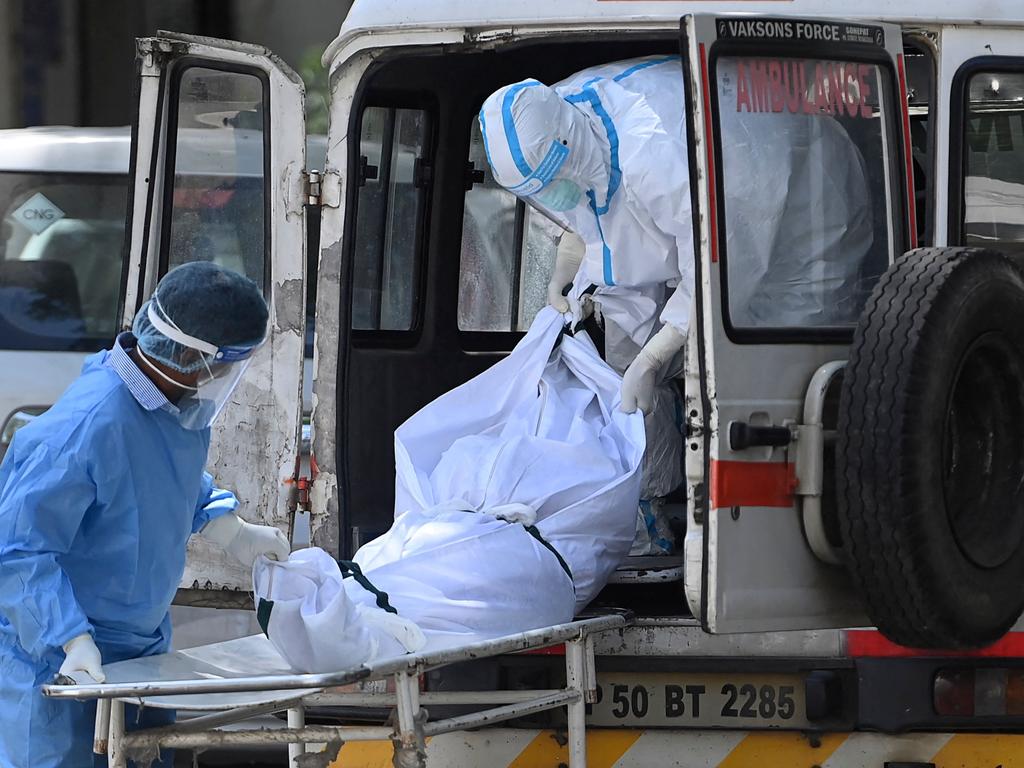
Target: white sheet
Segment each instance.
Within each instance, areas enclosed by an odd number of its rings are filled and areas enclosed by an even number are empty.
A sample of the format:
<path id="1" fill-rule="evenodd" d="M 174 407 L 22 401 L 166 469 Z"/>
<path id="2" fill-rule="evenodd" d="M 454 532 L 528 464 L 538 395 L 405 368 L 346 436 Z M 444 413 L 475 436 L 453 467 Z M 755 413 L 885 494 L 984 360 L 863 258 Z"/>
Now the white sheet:
<path id="1" fill-rule="evenodd" d="M 546 307 L 513 353 L 484 373 L 426 406 L 396 430 L 396 519 L 390 531 L 360 549 L 353 560 L 398 616 L 381 609 L 382 599 L 353 577 L 345 578 L 329 556 L 314 549 L 297 553 L 286 563 L 260 560 L 254 570 L 256 599 L 272 643 L 296 670 L 315 672 L 336 669 L 403 650 L 414 651 L 509 634 L 565 622 L 593 598 L 629 550 L 633 538 L 645 441 L 643 415 L 618 412 L 620 377 L 602 361 L 587 337 L 561 337 L 562 316 Z"/>

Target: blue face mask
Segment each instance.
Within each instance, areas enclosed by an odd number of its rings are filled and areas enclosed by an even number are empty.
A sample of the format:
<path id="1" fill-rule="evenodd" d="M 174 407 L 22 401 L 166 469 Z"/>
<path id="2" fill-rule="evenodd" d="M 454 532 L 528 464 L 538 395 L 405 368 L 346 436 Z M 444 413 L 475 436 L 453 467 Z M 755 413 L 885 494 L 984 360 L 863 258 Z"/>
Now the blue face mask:
<path id="1" fill-rule="evenodd" d="M 556 178 L 532 196 L 537 203 L 554 212 L 562 212 L 570 210 L 578 205 L 583 195 L 581 188 L 568 178 Z"/>

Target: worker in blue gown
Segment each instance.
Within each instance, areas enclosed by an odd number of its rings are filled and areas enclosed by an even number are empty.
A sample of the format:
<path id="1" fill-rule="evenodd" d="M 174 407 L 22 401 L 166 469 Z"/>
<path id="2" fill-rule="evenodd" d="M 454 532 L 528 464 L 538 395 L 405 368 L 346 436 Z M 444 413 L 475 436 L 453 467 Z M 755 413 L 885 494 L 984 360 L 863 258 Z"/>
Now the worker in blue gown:
<path id="1" fill-rule="evenodd" d="M 17 432 L 0 469 L 0 765 L 29 768 L 93 766 L 94 704 L 42 697 L 40 686 L 61 674 L 104 681 L 102 664 L 167 652 L 171 639 L 170 604 L 184 572 L 187 539 L 195 532 L 224 547 L 228 553 L 249 567 L 259 554 L 286 560 L 290 542 L 277 528 L 246 523 L 233 514 L 239 503 L 231 492 L 217 488 L 205 468 L 210 440 L 210 426 L 266 335 L 268 308 L 256 283 L 210 262 L 192 262 L 170 271 L 138 313 L 131 333 L 120 333 L 112 348 L 87 358 L 81 374 L 51 409 Z M 142 719 L 129 717 L 130 725 L 145 722 L 160 710 L 144 710 Z"/>

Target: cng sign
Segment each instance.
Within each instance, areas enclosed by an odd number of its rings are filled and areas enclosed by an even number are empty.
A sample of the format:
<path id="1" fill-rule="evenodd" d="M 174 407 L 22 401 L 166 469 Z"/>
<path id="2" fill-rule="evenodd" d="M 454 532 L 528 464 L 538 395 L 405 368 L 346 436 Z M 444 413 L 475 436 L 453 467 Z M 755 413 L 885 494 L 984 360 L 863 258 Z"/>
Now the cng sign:
<path id="1" fill-rule="evenodd" d="M 37 192 L 14 211 L 10 217 L 27 228 L 34 234 L 40 234 L 57 221 L 64 217 L 64 212 L 41 193 Z"/>

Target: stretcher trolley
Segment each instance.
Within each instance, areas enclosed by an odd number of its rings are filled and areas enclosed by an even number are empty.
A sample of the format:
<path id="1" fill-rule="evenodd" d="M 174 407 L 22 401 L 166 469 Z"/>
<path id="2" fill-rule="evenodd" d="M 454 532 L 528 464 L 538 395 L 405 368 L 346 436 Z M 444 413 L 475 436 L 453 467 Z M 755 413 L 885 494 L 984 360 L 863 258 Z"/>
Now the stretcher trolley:
<path id="1" fill-rule="evenodd" d="M 297 674 L 290 671 L 265 637 L 258 635 L 107 665 L 105 683 L 83 683 L 64 677 L 42 688 L 46 696 L 98 701 L 94 751 L 108 756 L 111 768 L 125 768 L 128 758 L 143 763 L 156 758 L 160 747 L 202 749 L 288 743 L 290 766 L 312 743 L 327 744 L 327 752 L 336 752 L 345 741 L 392 740 L 395 750 L 395 765 L 409 768 L 426 765 L 425 738 L 439 734 L 491 725 L 503 721 L 565 706 L 567 711 L 570 766 L 580 768 L 586 766 L 585 707 L 595 696 L 594 636 L 626 628 L 633 619 L 626 611 L 578 619 L 571 622 L 484 641 L 384 659 L 325 674 Z M 455 663 L 565 643 L 566 685 L 560 689 L 420 693 L 420 674 Z M 394 707 L 393 726 L 306 726 L 304 707 L 315 704 L 335 707 L 382 706 Z M 126 732 L 125 704 L 203 713 L 169 726 Z M 223 729 L 255 717 L 287 711 L 287 728 Z M 491 706 L 469 714 L 431 721 L 426 704 Z M 391 678 L 395 693 L 334 692 L 329 689 Z"/>

